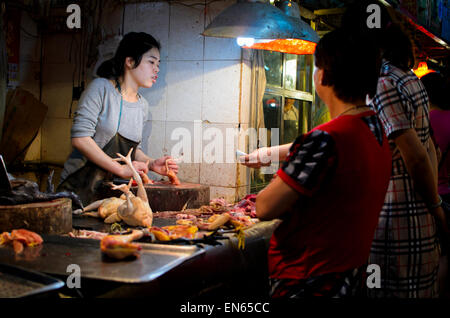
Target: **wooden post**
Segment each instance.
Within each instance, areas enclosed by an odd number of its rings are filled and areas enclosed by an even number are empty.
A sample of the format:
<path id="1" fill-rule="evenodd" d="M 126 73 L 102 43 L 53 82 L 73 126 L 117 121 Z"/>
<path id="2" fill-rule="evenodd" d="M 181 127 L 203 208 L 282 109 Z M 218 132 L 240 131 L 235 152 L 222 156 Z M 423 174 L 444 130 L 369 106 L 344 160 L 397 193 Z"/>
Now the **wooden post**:
<path id="1" fill-rule="evenodd" d="M 4 21 L 5 3 L 3 2 L 1 3 L 0 14 L 0 141 L 2 138 L 2 133 L 3 129 L 4 117 L 6 106 L 6 85 L 7 65 L 6 44 L 4 30 Z"/>

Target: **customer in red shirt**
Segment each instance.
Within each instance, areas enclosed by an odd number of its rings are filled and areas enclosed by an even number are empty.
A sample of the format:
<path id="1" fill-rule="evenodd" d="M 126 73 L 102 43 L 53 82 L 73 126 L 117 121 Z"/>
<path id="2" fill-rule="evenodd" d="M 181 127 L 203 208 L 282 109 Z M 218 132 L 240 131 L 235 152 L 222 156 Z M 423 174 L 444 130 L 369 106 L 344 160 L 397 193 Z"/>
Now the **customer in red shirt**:
<path id="1" fill-rule="evenodd" d="M 376 90 L 379 66 L 376 50 L 365 39 L 356 39 L 342 31 L 336 30 L 325 35 L 318 44 L 315 53 L 316 70 L 314 74 L 314 81 L 317 93 L 328 107 L 332 120 L 297 138 L 292 145 L 285 161 L 272 182 L 258 194 L 256 201 L 256 214 L 262 221 L 279 218 L 283 221 L 271 237 L 268 255 L 272 297 L 299 298 L 313 296 L 340 297 L 354 295 L 369 255 L 372 240 L 386 192 L 391 170 L 391 154 L 382 126 L 375 113 L 365 105 L 366 96 L 372 97 Z"/>

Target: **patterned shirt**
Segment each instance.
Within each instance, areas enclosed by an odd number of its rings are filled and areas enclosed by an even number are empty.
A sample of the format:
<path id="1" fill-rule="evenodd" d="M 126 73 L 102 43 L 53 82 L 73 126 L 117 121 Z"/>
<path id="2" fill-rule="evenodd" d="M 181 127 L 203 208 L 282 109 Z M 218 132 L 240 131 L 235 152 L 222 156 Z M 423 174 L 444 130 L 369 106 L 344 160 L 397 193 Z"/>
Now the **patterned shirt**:
<path id="1" fill-rule="evenodd" d="M 335 143 L 331 135 L 325 131 L 318 129 L 308 134 L 302 135 L 295 140 L 291 148 L 286 160 L 282 166 L 281 170 L 291 178 L 286 181 L 290 186 L 302 194 L 309 196 L 313 195 L 333 172 L 336 166 L 337 154 L 335 147 Z M 383 139 L 383 130 L 380 121 L 374 116 L 368 116 L 360 118 L 368 127 L 381 146 Z"/>
<path id="2" fill-rule="evenodd" d="M 430 128 L 428 109 L 428 97 L 424 86 L 412 71 L 405 72 L 394 66 L 387 61 L 383 61 L 380 77 L 378 84 L 377 93 L 372 101 L 372 106 L 382 123 L 387 136 L 389 137 L 395 132 L 406 129 L 414 128 L 419 138 L 428 151 L 428 141 L 430 134 L 429 126 Z M 406 168 L 403 161 L 399 150 L 396 146 L 393 140 L 390 140 L 390 147 L 393 154 L 393 174 L 402 174 L 406 172 Z"/>
<path id="3" fill-rule="evenodd" d="M 404 298 L 433 297 L 437 296 L 437 276 L 439 261 L 439 248 L 436 237 L 436 225 L 422 198 L 416 190 L 413 181 L 408 173 L 400 152 L 392 137 L 389 142 L 392 153 L 392 171 L 390 180 L 372 244 L 369 264 L 379 264 L 381 271 L 381 288 L 368 289 L 368 296 L 373 297 L 399 297 Z M 376 94 L 372 101 L 372 105 L 383 125 L 388 136 L 398 131 L 411 128 L 415 130 L 423 146 L 428 149 L 430 136 L 428 106 L 428 98 L 425 88 L 419 79 L 409 70 L 405 72 L 386 61 L 383 61 Z"/>

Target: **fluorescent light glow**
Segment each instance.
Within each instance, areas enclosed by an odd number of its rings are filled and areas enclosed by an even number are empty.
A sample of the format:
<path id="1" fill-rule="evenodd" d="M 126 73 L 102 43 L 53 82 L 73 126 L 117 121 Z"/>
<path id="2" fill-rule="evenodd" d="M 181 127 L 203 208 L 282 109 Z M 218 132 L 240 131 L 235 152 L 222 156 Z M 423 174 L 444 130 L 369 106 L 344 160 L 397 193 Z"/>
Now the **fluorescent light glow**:
<path id="1" fill-rule="evenodd" d="M 255 39 L 254 38 L 238 37 L 236 41 L 239 46 L 251 46 L 255 43 Z"/>

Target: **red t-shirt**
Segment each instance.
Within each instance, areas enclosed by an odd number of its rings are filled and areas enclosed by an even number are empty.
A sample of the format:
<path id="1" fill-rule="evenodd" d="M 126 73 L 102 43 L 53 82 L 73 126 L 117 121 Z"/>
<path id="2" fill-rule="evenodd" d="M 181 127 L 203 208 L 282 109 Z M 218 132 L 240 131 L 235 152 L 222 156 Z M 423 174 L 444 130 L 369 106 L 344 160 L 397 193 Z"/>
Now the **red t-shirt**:
<path id="1" fill-rule="evenodd" d="M 286 160 L 277 174 L 285 182 L 302 195 L 293 208 L 282 216 L 283 221 L 275 231 L 270 241 L 269 254 L 269 273 L 271 278 L 286 279 L 302 279 L 332 272 L 341 272 L 361 266 L 366 263 L 389 181 L 391 169 L 391 154 L 387 140 L 380 123 L 374 112 L 371 111 L 356 115 L 345 115 L 317 127 L 308 133 L 299 137 L 293 144 Z"/>

